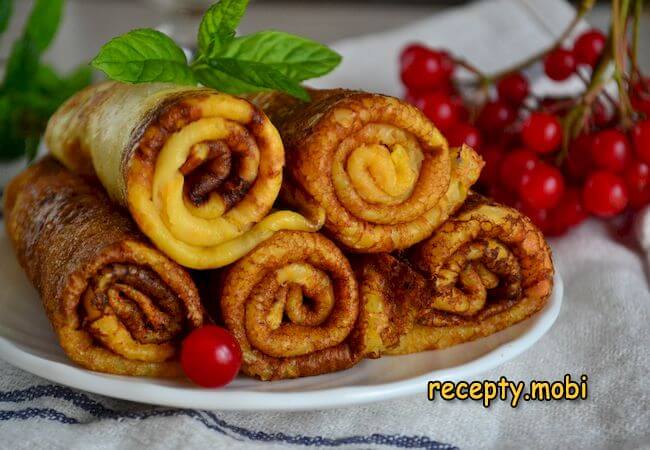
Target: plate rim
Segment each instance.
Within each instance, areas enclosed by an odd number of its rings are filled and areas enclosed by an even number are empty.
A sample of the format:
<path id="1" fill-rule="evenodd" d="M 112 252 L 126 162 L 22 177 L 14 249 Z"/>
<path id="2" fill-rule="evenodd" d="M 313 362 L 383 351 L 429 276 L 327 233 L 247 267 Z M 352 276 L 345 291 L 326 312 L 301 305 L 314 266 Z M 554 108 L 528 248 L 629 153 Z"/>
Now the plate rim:
<path id="1" fill-rule="evenodd" d="M 346 386 L 309 391 L 289 392 L 263 392 L 244 389 L 212 390 L 193 386 L 183 387 L 137 384 L 125 377 L 95 372 L 65 363 L 48 360 L 23 350 L 8 338 L 0 334 L 0 358 L 14 366 L 45 379 L 73 388 L 118 399 L 169 407 L 214 410 L 255 411 L 297 411 L 318 410 L 366 404 L 398 398 L 421 392 L 424 396 L 428 380 L 457 381 L 474 377 L 517 357 L 536 343 L 549 331 L 559 315 L 563 299 L 564 287 L 562 277 L 556 272 L 554 276 L 554 286 L 549 300 L 543 309 L 525 321 L 533 321 L 530 328 L 514 339 L 499 345 L 478 358 L 456 366 L 434 370 L 422 375 L 388 383 L 359 386 Z M 104 383 L 101 378 L 110 378 L 111 383 Z"/>

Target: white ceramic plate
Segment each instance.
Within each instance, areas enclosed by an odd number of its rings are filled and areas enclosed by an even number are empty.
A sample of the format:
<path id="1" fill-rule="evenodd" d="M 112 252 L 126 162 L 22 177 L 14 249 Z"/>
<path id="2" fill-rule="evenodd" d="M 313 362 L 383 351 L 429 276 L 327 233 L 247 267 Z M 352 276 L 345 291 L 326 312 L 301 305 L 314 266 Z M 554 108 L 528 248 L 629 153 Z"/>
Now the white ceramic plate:
<path id="1" fill-rule="evenodd" d="M 235 410 L 311 410 L 367 403 L 418 393 L 426 395 L 427 381 L 468 379 L 512 359 L 533 345 L 548 331 L 556 319 L 560 310 L 563 292 L 562 279 L 556 275 L 553 295 L 545 308 L 532 318 L 489 337 L 443 350 L 363 361 L 351 369 L 336 373 L 293 380 L 263 382 L 241 376 L 225 388 L 215 390 L 199 388 L 184 380 L 165 380 L 108 375 L 84 370 L 74 365 L 66 358 L 57 341 L 43 310 L 40 299 L 17 263 L 3 226 L 0 226 L 0 358 L 22 369 L 52 381 L 76 388 L 112 397 L 153 404 L 189 408 Z"/>

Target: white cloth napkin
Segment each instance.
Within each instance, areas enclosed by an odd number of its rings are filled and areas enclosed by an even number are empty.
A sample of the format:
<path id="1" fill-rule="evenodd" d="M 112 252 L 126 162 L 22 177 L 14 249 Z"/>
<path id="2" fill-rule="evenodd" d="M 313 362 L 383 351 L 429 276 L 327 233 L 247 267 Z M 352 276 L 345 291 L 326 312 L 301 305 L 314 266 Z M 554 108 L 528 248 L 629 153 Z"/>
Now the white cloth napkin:
<path id="1" fill-rule="evenodd" d="M 556 263 L 565 283 L 565 299 L 559 319 L 546 336 L 520 357 L 484 375 L 484 379 L 497 380 L 502 374 L 515 381 L 560 380 L 567 372 L 575 379 L 586 373 L 589 378 L 589 399 L 580 401 L 523 402 L 513 410 L 507 402 L 496 402 L 488 409 L 473 401 L 427 401 L 424 393 L 395 401 L 336 410 L 293 413 L 259 413 L 213 412 L 160 408 L 110 399 L 58 386 L 0 362 L 0 447 L 16 449 L 203 448 L 299 448 L 304 447 L 343 448 L 479 448 L 502 449 L 541 448 L 600 449 L 650 447 L 648 370 L 650 341 L 648 327 L 650 298 L 643 259 L 633 243 L 619 240 L 602 222 L 588 221 L 565 237 L 551 241 Z M 571 10 L 562 0 L 490 0 L 429 18 L 399 30 L 343 41 L 334 46 L 344 55 L 344 64 L 334 75 L 319 81 L 318 86 L 346 86 L 400 95 L 401 91 L 397 78 L 397 52 L 407 42 L 416 40 L 447 47 L 489 72 L 511 64 L 550 43 L 571 18 Z"/>

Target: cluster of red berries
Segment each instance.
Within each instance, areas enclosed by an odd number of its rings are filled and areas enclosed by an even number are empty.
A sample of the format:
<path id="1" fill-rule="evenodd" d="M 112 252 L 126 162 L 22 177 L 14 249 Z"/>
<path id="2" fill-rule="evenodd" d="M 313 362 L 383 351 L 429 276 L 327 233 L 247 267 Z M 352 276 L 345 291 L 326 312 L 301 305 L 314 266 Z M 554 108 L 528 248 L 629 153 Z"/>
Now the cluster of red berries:
<path id="1" fill-rule="evenodd" d="M 401 78 L 407 90 L 405 99 L 420 108 L 445 135 L 452 147 L 465 143 L 478 151 L 486 162 L 481 177 L 479 189 L 496 200 L 517 208 L 527 215 L 548 235 L 559 235 L 581 222 L 590 214 L 601 217 L 612 217 L 629 208 L 636 209 L 650 202 L 650 120 L 637 120 L 630 132 L 623 132 L 617 126 L 616 108 L 600 99 L 593 104 L 590 119 L 590 129 L 569 144 L 568 153 L 562 153 L 564 131 L 562 124 L 563 115 L 568 112 L 571 98 L 535 98 L 530 91 L 529 80 L 520 72 L 510 73 L 497 80 L 494 95 L 478 108 L 466 105 L 452 80 L 457 64 L 448 52 L 412 43 L 401 52 Z M 607 39 L 599 30 L 589 30 L 579 37 L 572 48 L 557 48 L 546 54 L 543 63 L 546 76 L 555 81 L 564 81 L 579 70 L 587 70 L 597 65 Z M 650 117 L 650 78 L 631 86 L 630 101 L 640 117 Z"/>

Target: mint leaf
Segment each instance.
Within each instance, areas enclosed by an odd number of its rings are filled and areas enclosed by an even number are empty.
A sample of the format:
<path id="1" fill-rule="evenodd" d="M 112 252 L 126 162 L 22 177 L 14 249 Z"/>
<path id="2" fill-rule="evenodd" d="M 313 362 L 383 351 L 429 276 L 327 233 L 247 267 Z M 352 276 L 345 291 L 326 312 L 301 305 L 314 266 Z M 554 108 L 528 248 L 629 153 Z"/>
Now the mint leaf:
<path id="1" fill-rule="evenodd" d="M 299 83 L 291 79 L 273 67 L 259 62 L 248 61 L 226 58 L 212 58 L 206 61 L 212 68 L 222 72 L 229 76 L 246 84 L 256 87 L 255 91 L 267 89 L 279 90 L 305 101 L 309 100 L 309 95 L 305 89 L 301 87 Z M 228 86 L 219 86 L 218 89 L 227 91 Z"/>
<path id="2" fill-rule="evenodd" d="M 12 0 L 0 0 L 0 34 L 4 33 L 8 27 L 9 21 L 11 17 L 13 6 Z"/>
<path id="3" fill-rule="evenodd" d="M 203 54 L 209 54 L 211 49 L 215 49 L 230 41 L 235 35 L 235 31 L 244 14 L 248 4 L 248 0 L 222 0 L 213 5 L 207 10 L 202 19 L 199 27 L 197 39 L 199 52 Z"/>
<path id="4" fill-rule="evenodd" d="M 236 59 L 242 61 L 259 62 L 280 72 L 292 80 L 300 81 L 321 76 L 331 71 L 341 63 L 341 56 L 324 45 L 308 39 L 279 31 L 270 30 L 236 38 L 220 51 L 218 57 Z"/>
<path id="5" fill-rule="evenodd" d="M 187 85 L 196 84 L 196 80 L 193 73 L 187 64 L 187 59 L 182 49 L 176 45 L 174 41 L 165 34 L 153 29 L 136 29 L 118 37 L 114 38 L 102 47 L 98 55 L 92 60 L 91 65 L 105 73 L 112 79 L 119 81 L 131 83 L 150 82 L 170 82 Z"/>
<path id="6" fill-rule="evenodd" d="M 205 86 L 211 87 L 220 91 L 235 95 L 240 95 L 258 91 L 262 88 L 247 83 L 241 80 L 214 69 L 210 66 L 202 64 L 195 67 L 194 70 L 196 76 L 199 82 Z"/>
<path id="7" fill-rule="evenodd" d="M 50 45 L 57 32 L 61 17 L 64 4 L 64 0 L 36 0 L 26 24 L 24 32 L 24 36 L 29 37 L 32 41 L 37 51 L 42 52 Z"/>
<path id="8" fill-rule="evenodd" d="M 40 57 L 40 53 L 30 37 L 26 36 L 14 42 L 7 64 L 4 79 L 2 86 L 2 90 L 20 90 L 27 89 L 35 75 Z"/>

